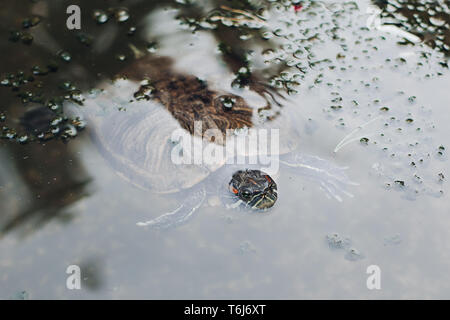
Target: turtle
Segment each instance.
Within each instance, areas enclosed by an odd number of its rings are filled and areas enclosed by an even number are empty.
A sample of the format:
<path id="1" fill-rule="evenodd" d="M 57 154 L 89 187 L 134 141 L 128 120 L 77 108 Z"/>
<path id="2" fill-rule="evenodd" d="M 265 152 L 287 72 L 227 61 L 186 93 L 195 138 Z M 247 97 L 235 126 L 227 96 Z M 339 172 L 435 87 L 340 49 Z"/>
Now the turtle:
<path id="1" fill-rule="evenodd" d="M 237 94 L 211 89 L 207 82 L 191 75 L 174 70 L 169 59 L 165 57 L 140 57 L 111 81 L 106 81 L 88 95 L 84 104 L 83 113 L 92 139 L 102 155 L 120 176 L 139 187 L 159 194 L 175 194 L 182 202 L 177 209 L 144 222 L 140 222 L 136 225 L 162 229 L 174 227 L 186 222 L 203 203 L 207 196 L 218 196 L 222 204 L 229 208 L 248 207 L 258 212 L 264 212 L 270 209 L 278 198 L 277 186 L 271 175 L 275 175 L 279 165 L 290 168 L 314 180 L 331 196 L 342 202 L 341 194 L 352 195 L 344 189 L 349 185 L 355 184 L 346 176 L 345 169 L 317 156 L 304 154 L 298 151 L 300 137 L 295 121 L 296 110 L 289 108 L 270 110 L 266 107 L 262 111 L 251 107 L 244 98 Z M 182 163 L 174 162 L 174 156 L 183 157 L 188 153 L 179 136 L 174 138 L 174 132 L 184 133 L 183 139 L 192 138 L 191 144 L 207 148 L 213 146 L 217 150 L 234 150 L 216 161 L 209 161 Z M 263 130 L 278 130 L 278 139 L 270 140 L 267 146 L 254 152 L 250 149 L 240 150 L 236 147 L 228 149 L 233 138 L 242 138 L 249 144 L 252 130 Z M 264 166 L 257 162 L 258 158 L 265 158 Z M 268 159 L 277 163 L 268 165 Z M 263 200 L 259 194 L 264 194 Z M 210 134 L 211 130 L 217 134 Z"/>
<path id="2" fill-rule="evenodd" d="M 260 170 L 251 170 L 248 169 L 244 170 L 240 170 L 234 173 L 229 183 L 230 191 L 234 194 L 244 203 L 254 209 L 266 209 L 270 208 L 274 205 L 278 198 L 277 185 L 271 177 Z"/>

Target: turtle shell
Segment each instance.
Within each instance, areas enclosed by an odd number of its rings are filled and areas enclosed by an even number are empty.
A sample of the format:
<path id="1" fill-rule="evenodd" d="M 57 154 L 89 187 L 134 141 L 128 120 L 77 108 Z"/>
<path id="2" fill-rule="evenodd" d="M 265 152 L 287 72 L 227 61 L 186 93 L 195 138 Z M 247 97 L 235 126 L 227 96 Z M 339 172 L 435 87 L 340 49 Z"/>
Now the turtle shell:
<path id="1" fill-rule="evenodd" d="M 299 136 L 291 123 L 292 119 L 284 111 L 274 118 L 262 117 L 239 96 L 210 90 L 205 83 L 192 76 L 181 75 L 164 69 L 157 77 L 153 71 L 139 77 L 134 74 L 101 85 L 101 93 L 86 99 L 84 110 L 89 129 L 94 142 L 104 157 L 120 175 L 135 185 L 159 193 L 171 193 L 192 187 L 223 166 L 229 158 L 225 156 L 216 162 L 204 161 L 180 164 L 173 161 L 174 149 L 182 155 L 185 150 L 179 147 L 180 140 L 174 139 L 174 132 L 181 132 L 201 144 L 203 150 L 209 146 L 222 149 L 223 154 L 226 155 L 227 142 L 234 136 L 244 135 L 251 129 L 279 129 L 279 136 L 275 150 L 269 146 L 256 152 L 281 154 L 291 151 L 297 147 Z M 258 156 L 247 151 L 235 148 L 233 155 Z M 210 129 L 223 135 L 209 135 Z M 194 125 L 196 121 L 201 124 L 200 129 Z M 146 70 L 152 69 L 147 66 Z"/>

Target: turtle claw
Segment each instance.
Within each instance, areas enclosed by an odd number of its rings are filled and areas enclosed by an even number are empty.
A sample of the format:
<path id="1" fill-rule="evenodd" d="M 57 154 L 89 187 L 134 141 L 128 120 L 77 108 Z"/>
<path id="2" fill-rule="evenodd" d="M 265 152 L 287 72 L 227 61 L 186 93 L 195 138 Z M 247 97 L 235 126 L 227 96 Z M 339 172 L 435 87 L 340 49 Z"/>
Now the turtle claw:
<path id="1" fill-rule="evenodd" d="M 239 200 L 237 201 L 232 204 L 226 204 L 226 208 L 229 209 L 235 209 L 239 207 L 243 202 L 242 200 Z"/>
<path id="2" fill-rule="evenodd" d="M 135 225 L 142 227 L 150 227 L 154 229 L 167 229 L 179 226 L 183 224 L 189 220 L 193 215 L 196 210 L 201 206 L 204 201 L 206 197 L 206 191 L 202 189 L 195 192 L 188 196 L 178 208 L 173 211 L 164 214 L 154 219 L 143 222 L 139 222 Z"/>
<path id="3" fill-rule="evenodd" d="M 257 93 L 266 100 L 267 103 L 266 108 L 271 109 L 272 107 L 272 101 L 279 107 L 283 106 L 281 102 L 277 99 L 281 99 L 285 100 L 286 99 L 282 94 L 278 92 L 278 90 L 270 85 L 265 83 L 261 81 L 254 81 L 250 86 L 253 91 Z"/>
<path id="4" fill-rule="evenodd" d="M 328 180 L 328 185 L 326 182 L 322 181 L 320 183 L 322 191 L 323 190 L 324 190 L 329 198 L 333 198 L 339 202 L 343 202 L 342 198 L 339 194 L 339 192 L 345 195 L 350 198 L 354 198 L 354 195 L 338 187 L 335 182 L 329 181 Z"/>
<path id="5" fill-rule="evenodd" d="M 315 156 L 306 155 L 297 153 L 293 153 L 280 160 L 281 163 L 289 167 L 294 168 L 302 174 L 311 179 L 319 183 L 321 189 L 325 191 L 326 195 L 337 200 L 337 201 L 342 202 L 343 200 L 342 195 L 352 198 L 354 195 L 344 189 L 349 185 L 355 186 L 360 185 L 350 180 L 344 171 L 348 168 L 346 167 L 339 167 L 328 161 Z"/>

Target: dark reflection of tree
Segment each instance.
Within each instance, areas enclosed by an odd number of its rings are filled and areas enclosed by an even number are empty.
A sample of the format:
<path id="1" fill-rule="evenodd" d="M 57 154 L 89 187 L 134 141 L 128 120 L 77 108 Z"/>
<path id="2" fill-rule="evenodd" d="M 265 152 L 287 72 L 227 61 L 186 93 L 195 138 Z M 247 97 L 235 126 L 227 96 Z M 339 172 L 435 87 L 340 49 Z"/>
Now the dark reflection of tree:
<path id="1" fill-rule="evenodd" d="M 104 279 L 105 271 L 104 263 L 103 259 L 98 256 L 91 256 L 82 260 L 79 265 L 81 272 L 81 276 L 82 280 L 81 282 L 82 288 L 92 291 L 97 291 L 105 286 L 105 277 Z"/>
<path id="2" fill-rule="evenodd" d="M 61 214 L 64 209 L 78 200 L 87 194 L 86 187 L 89 181 L 74 154 L 72 149 L 67 146 L 61 146 L 62 143 L 58 141 L 51 141 L 44 147 L 37 144 L 30 144 L 25 148 L 20 145 L 9 145 L 8 150 L 14 158 L 15 165 L 19 173 L 21 178 L 26 184 L 30 193 L 30 198 L 25 209 L 19 210 L 13 216 L 6 219 L 3 217 L 0 229 L 1 234 L 3 235 L 22 226 L 24 228 L 20 230 L 25 235 L 37 229 L 54 218 L 58 218 L 61 222 L 68 222 L 73 218 L 69 213 Z"/>
<path id="3" fill-rule="evenodd" d="M 192 24 L 193 29 L 212 33 L 216 39 L 226 65 L 237 75 L 233 85 L 246 86 L 265 97 L 269 105 L 274 99 L 274 92 L 266 83 L 267 74 L 274 70 L 238 73 L 242 67 L 250 67 L 246 55 L 253 45 L 263 48 L 271 45 L 260 36 L 260 30 L 243 25 L 227 27 L 216 21 L 213 28 L 202 28 L 200 22 L 213 15 L 230 20 L 249 19 L 264 20 L 258 16 L 259 5 L 253 5 L 246 1 L 227 1 L 225 6 L 218 0 L 206 1 L 207 7 L 200 2 L 181 4 L 175 1 L 146 1 L 142 0 L 108 1 L 101 0 L 83 1 L 66 0 L 58 1 L 43 0 L 35 1 L 6 1 L 0 13 L 0 48 L 2 63 L 0 73 L 2 101 L 0 119 L 2 127 L 2 148 L 7 151 L 30 194 L 22 211 L 3 215 L 0 219 L 0 232 L 4 234 L 16 230 L 32 231 L 54 218 L 67 219 L 71 215 L 61 214 L 68 206 L 87 194 L 86 187 L 90 181 L 75 156 L 73 143 L 64 144 L 77 134 L 77 119 L 67 118 L 64 113 L 64 102 L 69 101 L 81 104 L 80 94 L 93 87 L 103 79 L 112 77 L 132 63 L 135 57 L 129 43 L 144 51 L 148 44 L 140 32 L 144 19 L 156 8 L 171 6 L 180 10 L 177 19 L 182 23 Z M 66 8 L 72 4 L 80 5 L 82 13 L 82 31 L 68 30 L 66 26 Z M 95 10 L 101 10 L 109 16 L 108 23 L 100 24 L 93 17 Z M 130 18 L 119 23 L 114 17 L 122 7 L 129 12 Z M 245 41 L 240 37 L 244 34 L 251 35 L 253 39 Z M 118 58 L 122 53 L 126 59 L 121 62 Z M 6 120 L 1 117 L 6 114 Z"/>
<path id="4" fill-rule="evenodd" d="M 32 67 L 38 65 L 45 67 L 53 58 L 44 48 L 33 44 L 29 45 L 25 44 L 21 41 L 15 42 L 7 41 L 12 29 L 32 33 L 31 29 L 22 29 L 20 25 L 23 19 L 31 16 L 30 11 L 33 3 L 29 1 L 9 1 L 3 3 L 0 15 L 0 54 L 2 62 L 0 73 L 14 82 L 8 75 L 12 74 L 17 75 L 23 72 L 22 81 L 0 88 L 2 98 L 0 111 L 5 113 L 7 117 L 0 125 L 3 139 L 9 133 L 14 133 L 15 137 L 5 140 L 0 140 L 0 147 L 6 154 L 2 161 L 9 160 L 13 162 L 19 177 L 26 186 L 29 197 L 24 199 L 24 194 L 5 194 L 5 185 L 13 183 L 17 185 L 17 181 L 5 181 L 5 177 L 0 177 L 0 182 L 2 195 L 2 207 L 7 207 L 7 202 L 15 198 L 22 198 L 20 205 L 16 206 L 14 212 L 6 212 L 0 208 L 0 237 L 12 231 L 18 231 L 24 236 L 33 232 L 54 218 L 67 221 L 72 217 L 68 214 L 62 214 L 66 208 L 88 193 L 84 189 L 90 180 L 78 160 L 74 151 L 73 145 L 64 143 L 60 141 L 43 141 L 39 144 L 35 143 L 22 144 L 17 142 L 20 136 L 29 134 L 36 130 L 49 127 L 49 122 L 60 115 L 61 111 L 50 111 L 45 105 L 49 96 L 59 92 L 50 84 L 55 83 L 55 79 L 51 79 L 51 75 L 33 75 Z"/>
<path id="5" fill-rule="evenodd" d="M 374 3 L 382 9 L 381 17 L 385 20 L 382 23 L 393 24 L 421 38 L 423 43 L 444 53 L 448 56 L 450 55 L 450 1 L 448 0 L 442 2 L 436 1 L 420 1 L 414 0 L 404 1 L 374 0 Z M 404 17 L 408 20 L 400 19 L 400 16 Z M 408 44 L 408 40 L 405 40 L 404 44 Z"/>
<path id="6" fill-rule="evenodd" d="M 189 25 L 193 32 L 200 31 L 211 33 L 216 39 L 224 61 L 231 71 L 237 74 L 234 85 L 241 86 L 247 86 L 267 98 L 273 98 L 273 92 L 266 84 L 263 74 L 267 77 L 275 76 L 283 64 L 251 73 L 238 73 L 239 69 L 250 66 L 246 56 L 252 47 L 256 46 L 260 49 L 271 46 L 270 41 L 262 39 L 260 28 L 251 28 L 242 23 L 238 26 L 224 26 L 221 22 L 209 20 L 211 16 L 222 17 L 231 21 L 247 20 L 264 21 L 257 15 L 265 1 L 186 1 L 185 5 L 172 0 L 158 1 L 146 1 L 142 0 L 128 1 L 66 1 L 49 2 L 49 10 L 52 21 L 46 31 L 65 50 L 73 53 L 74 60 L 80 65 L 84 66 L 89 73 L 80 74 L 73 71 L 70 75 L 72 79 L 82 80 L 83 85 L 95 86 L 100 77 L 111 77 L 124 68 L 133 60 L 134 54 L 127 44 L 131 43 L 140 49 L 145 49 L 148 44 L 147 39 L 142 38 L 143 21 L 154 9 L 171 7 L 179 9 L 177 18 L 181 24 Z M 79 32 L 61 28 L 65 23 L 67 16 L 59 14 L 70 4 L 79 4 L 82 11 L 82 30 Z M 130 15 L 130 19 L 120 23 L 114 23 L 114 13 L 121 8 L 126 8 Z M 94 12 L 100 11 L 111 15 L 106 23 L 100 24 L 92 17 Z M 128 59 L 120 64 L 117 60 L 117 56 L 122 54 Z M 201 23 L 206 21 L 210 22 L 211 27 L 204 27 Z M 242 40 L 241 35 L 247 35 L 250 40 Z M 131 34 L 129 29 L 134 27 L 136 31 Z M 242 12 L 250 17 L 241 14 Z"/>

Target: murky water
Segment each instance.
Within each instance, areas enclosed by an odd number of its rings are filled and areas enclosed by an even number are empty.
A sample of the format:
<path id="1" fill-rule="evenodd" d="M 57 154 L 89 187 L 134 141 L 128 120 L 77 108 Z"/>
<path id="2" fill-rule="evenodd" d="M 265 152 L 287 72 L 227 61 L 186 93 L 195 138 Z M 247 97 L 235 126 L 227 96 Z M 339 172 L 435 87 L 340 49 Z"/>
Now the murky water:
<path id="1" fill-rule="evenodd" d="M 168 2 L 124 1 L 105 7 L 103 0 L 81 4 L 82 32 L 66 30 L 66 2 L 26 1 L 26 5 L 7 2 L 0 14 L 0 74 L 2 79 L 0 111 L 4 115 L 0 153 L 0 298 L 63 299 L 110 298 L 162 299 L 203 298 L 257 298 L 280 299 L 323 298 L 446 298 L 450 296 L 449 256 L 448 143 L 450 116 L 448 112 L 450 78 L 447 63 L 449 48 L 449 1 L 392 1 L 379 7 L 369 1 L 347 2 L 325 2 L 257 1 L 253 9 L 233 2 L 224 7 L 217 1 Z M 169 196 L 136 187 L 120 176 L 92 139 L 90 122 L 82 119 L 96 90 L 133 62 L 135 55 L 129 43 L 143 52 L 172 58 L 173 69 L 207 81 L 209 88 L 240 95 L 253 107 L 262 108 L 267 102 L 248 81 L 246 67 L 284 94 L 281 108 L 272 103 L 272 111 L 290 115 L 301 136 L 298 149 L 304 154 L 318 156 L 336 166 L 347 167 L 346 175 L 359 185 L 348 185 L 342 203 L 331 197 L 315 181 L 282 167 L 277 175 L 278 201 L 270 212 L 259 214 L 217 206 L 215 199 L 208 199 L 185 225 L 165 231 L 139 227 L 135 223 L 152 219 L 176 208 L 189 191 Z M 82 272 L 82 290 L 66 289 L 67 266 L 79 265 Z M 381 268 L 381 290 L 368 290 L 366 269 L 372 264 Z M 126 115 L 133 104 L 111 102 L 112 106 Z"/>

